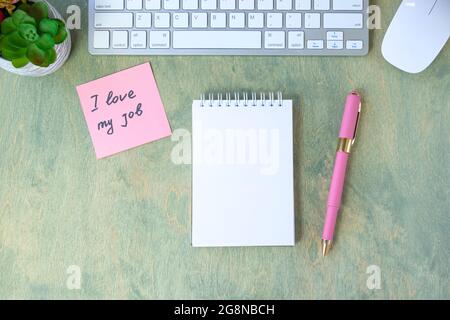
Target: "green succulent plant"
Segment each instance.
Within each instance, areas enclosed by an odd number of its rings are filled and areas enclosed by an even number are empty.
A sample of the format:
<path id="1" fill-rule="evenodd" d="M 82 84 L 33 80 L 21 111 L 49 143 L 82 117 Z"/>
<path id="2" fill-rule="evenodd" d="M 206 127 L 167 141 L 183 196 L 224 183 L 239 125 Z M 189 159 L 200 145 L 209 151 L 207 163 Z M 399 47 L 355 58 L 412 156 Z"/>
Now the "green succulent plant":
<path id="1" fill-rule="evenodd" d="M 48 18 L 48 6 L 42 2 L 38 2 L 31 4 L 23 4 L 9 17 L 2 22 L 0 28 L 0 55 L 5 59 L 11 61 L 14 67 L 19 68 L 23 67 L 29 63 L 42 67 L 47 67 L 56 61 L 57 55 L 54 46 L 63 42 L 67 37 L 67 31 L 64 22 L 58 19 L 54 19 Z"/>

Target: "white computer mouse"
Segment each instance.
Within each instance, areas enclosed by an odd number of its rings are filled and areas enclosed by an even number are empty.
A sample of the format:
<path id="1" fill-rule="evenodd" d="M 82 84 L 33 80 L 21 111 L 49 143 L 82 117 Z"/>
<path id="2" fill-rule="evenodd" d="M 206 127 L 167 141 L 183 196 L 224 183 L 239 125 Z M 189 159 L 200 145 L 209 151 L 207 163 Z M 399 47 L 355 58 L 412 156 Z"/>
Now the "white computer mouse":
<path id="1" fill-rule="evenodd" d="M 382 46 L 382 53 L 385 59 L 397 68 L 410 73 L 418 73 L 426 69 L 435 59 L 446 43 L 450 35 L 450 0 L 403 0 L 388 29 L 385 35 Z"/>

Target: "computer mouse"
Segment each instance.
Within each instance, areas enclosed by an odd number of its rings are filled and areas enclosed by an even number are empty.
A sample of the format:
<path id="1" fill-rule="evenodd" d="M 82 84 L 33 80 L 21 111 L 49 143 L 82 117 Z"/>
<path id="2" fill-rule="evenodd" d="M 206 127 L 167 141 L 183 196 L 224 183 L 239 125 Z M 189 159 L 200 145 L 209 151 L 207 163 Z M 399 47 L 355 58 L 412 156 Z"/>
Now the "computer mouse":
<path id="1" fill-rule="evenodd" d="M 446 43 L 450 35 L 450 0 L 403 0 L 390 25 L 385 35 L 382 45 L 382 54 L 387 61 L 396 67 L 404 71 L 411 73 L 418 73 L 426 69 L 435 59 Z"/>

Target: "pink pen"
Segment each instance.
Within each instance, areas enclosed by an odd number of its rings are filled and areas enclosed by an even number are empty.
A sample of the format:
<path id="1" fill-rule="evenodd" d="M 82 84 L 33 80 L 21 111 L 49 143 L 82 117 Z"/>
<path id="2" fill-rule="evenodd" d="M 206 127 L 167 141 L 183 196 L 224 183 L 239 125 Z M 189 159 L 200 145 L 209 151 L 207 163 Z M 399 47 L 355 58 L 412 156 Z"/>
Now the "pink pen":
<path id="1" fill-rule="evenodd" d="M 341 198 L 343 191 L 347 164 L 351 148 L 355 141 L 356 132 L 358 125 L 361 108 L 361 99 L 359 95 L 356 91 L 352 91 L 347 97 L 345 104 L 344 111 L 339 136 L 338 145 L 332 178 L 331 179 L 330 188 L 327 203 L 327 207 L 325 221 L 322 238 L 322 252 L 323 256 L 327 255 L 331 247 L 337 217 L 341 202 Z"/>

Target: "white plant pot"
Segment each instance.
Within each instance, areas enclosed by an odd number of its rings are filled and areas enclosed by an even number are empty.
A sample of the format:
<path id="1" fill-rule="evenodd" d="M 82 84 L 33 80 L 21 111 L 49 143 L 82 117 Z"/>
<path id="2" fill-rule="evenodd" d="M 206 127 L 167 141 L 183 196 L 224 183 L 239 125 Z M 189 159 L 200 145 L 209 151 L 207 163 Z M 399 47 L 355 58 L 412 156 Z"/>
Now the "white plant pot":
<path id="1" fill-rule="evenodd" d="M 24 67 L 20 68 L 15 68 L 10 61 L 4 59 L 0 57 L 0 68 L 12 73 L 19 75 L 33 77 L 39 77 L 51 74 L 55 72 L 62 67 L 68 58 L 70 54 L 71 48 L 71 42 L 70 33 L 68 32 L 67 39 L 62 43 L 55 46 L 57 57 L 56 61 L 48 67 L 45 68 L 34 65 L 30 63 Z M 48 5 L 49 9 L 49 17 L 63 20 L 61 15 L 48 1 L 42 0 Z"/>

